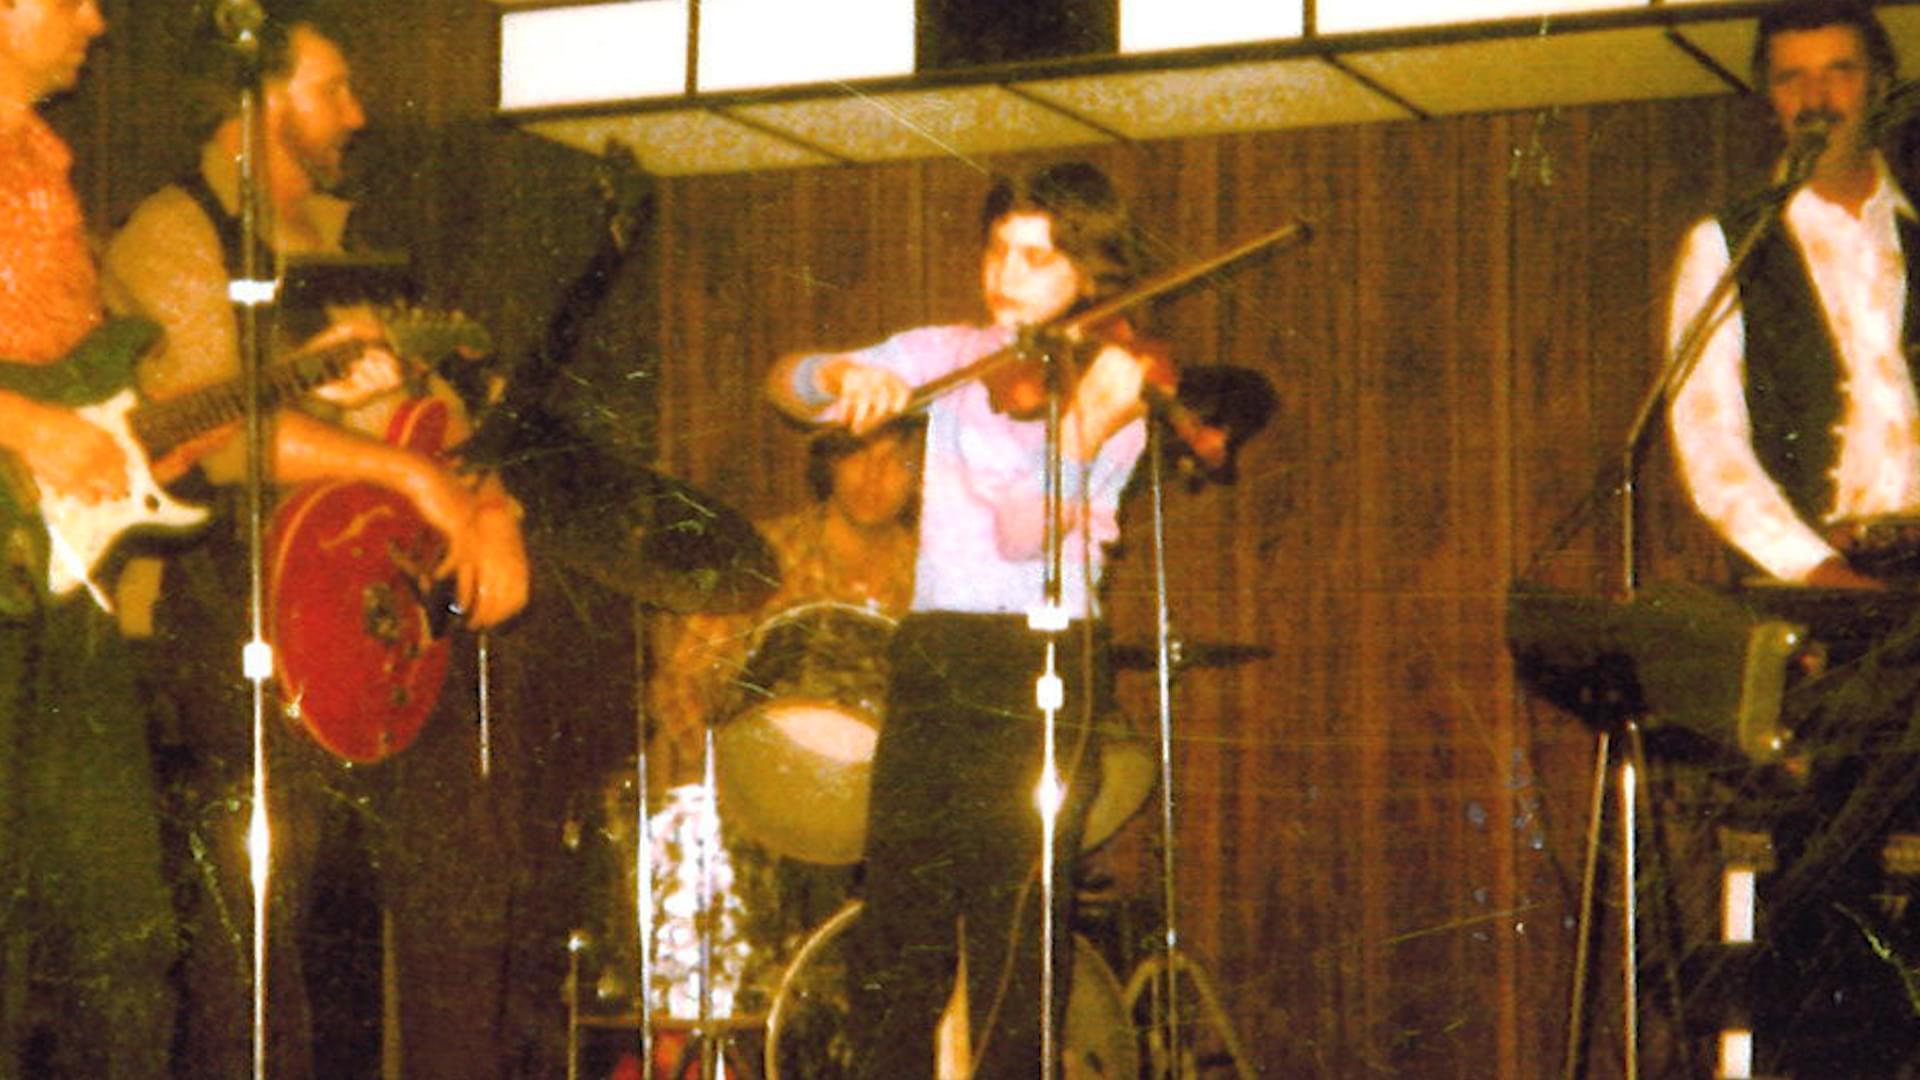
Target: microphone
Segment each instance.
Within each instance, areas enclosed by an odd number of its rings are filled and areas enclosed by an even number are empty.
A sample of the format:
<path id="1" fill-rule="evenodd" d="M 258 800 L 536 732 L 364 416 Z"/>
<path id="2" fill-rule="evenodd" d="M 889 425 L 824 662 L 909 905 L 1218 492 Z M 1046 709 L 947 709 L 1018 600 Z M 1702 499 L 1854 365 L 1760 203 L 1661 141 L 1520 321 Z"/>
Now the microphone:
<path id="1" fill-rule="evenodd" d="M 1826 148 L 1835 122 L 1833 117 L 1824 113 L 1808 112 L 1797 118 L 1784 156 L 1786 181 L 1789 186 L 1797 186 L 1810 176 L 1819 158 Z"/>
<path id="2" fill-rule="evenodd" d="M 258 34 L 265 24 L 267 16 L 258 0 L 215 0 L 213 14 L 214 27 L 223 39 L 241 48 L 249 48 L 257 43 Z"/>

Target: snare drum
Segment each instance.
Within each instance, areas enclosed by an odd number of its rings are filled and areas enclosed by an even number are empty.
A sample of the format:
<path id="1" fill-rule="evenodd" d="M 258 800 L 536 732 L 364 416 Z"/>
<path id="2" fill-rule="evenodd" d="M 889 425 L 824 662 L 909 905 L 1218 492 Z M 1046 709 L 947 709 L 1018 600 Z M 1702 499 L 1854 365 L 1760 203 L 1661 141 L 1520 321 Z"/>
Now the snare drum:
<path id="1" fill-rule="evenodd" d="M 812 863 L 846 866 L 864 855 L 871 765 L 883 720 L 889 673 L 888 648 L 896 622 L 865 608 L 833 601 L 791 608 L 767 621 L 752 634 L 748 661 L 731 693 L 732 703 L 715 736 L 715 772 L 723 814 L 732 825 L 777 854 Z"/>

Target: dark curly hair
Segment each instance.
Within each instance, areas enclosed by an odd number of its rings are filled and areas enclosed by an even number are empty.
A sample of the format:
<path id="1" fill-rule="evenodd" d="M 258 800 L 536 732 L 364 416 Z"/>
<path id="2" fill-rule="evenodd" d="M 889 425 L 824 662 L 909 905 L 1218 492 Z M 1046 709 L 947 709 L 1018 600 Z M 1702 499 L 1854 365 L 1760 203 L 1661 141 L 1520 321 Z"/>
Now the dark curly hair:
<path id="1" fill-rule="evenodd" d="M 1041 213 L 1051 218 L 1053 243 L 1070 258 L 1092 286 L 1095 301 L 1125 290 L 1140 276 L 1142 259 L 1139 239 L 1127 207 L 1106 175 L 1090 163 L 1074 161 L 1044 166 L 1020 177 L 1003 177 L 997 180 L 984 199 L 980 219 L 982 243 L 987 242 L 996 223 L 1011 213 Z"/>
<path id="2" fill-rule="evenodd" d="M 817 501 L 825 501 L 832 495 L 835 466 L 880 438 L 892 436 L 908 442 L 921 434 L 926 424 L 925 415 L 909 414 L 895 419 L 868 434 L 857 436 L 843 428 L 834 428 L 816 437 L 809 443 L 806 475 L 810 489 Z"/>

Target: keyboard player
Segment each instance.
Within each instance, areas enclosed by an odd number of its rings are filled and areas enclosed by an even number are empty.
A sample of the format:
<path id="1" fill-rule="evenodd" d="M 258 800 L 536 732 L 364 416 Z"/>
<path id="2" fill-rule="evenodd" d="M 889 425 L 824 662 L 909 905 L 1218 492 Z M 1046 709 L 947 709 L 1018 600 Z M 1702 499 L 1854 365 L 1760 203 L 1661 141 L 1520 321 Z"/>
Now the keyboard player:
<path id="1" fill-rule="evenodd" d="M 1669 420 L 1682 477 L 1696 507 L 1727 543 L 1759 570 L 1778 581 L 1830 587 L 1881 587 L 1875 566 L 1846 556 L 1857 530 L 1839 526 L 1920 510 L 1920 413 L 1904 340 L 1917 301 L 1908 254 L 1920 241 L 1920 220 L 1874 142 L 1874 117 L 1898 71 L 1893 48 L 1869 4 L 1842 2 L 1775 4 L 1760 15 L 1751 71 L 1786 145 L 1776 185 L 1698 222 L 1682 245 L 1672 296 L 1669 343 L 1675 346 L 1708 299 L 1743 236 L 1778 207 L 1779 223 L 1767 228 L 1720 303 L 1697 363 L 1670 401 Z M 1806 178 L 1780 202 L 1779 182 Z"/>

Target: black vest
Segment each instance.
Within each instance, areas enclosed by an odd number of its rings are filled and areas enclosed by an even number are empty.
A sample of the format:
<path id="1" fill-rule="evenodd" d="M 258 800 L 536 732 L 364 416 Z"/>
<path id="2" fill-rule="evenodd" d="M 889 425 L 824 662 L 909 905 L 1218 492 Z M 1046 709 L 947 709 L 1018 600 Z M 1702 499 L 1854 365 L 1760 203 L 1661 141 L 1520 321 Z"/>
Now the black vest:
<path id="1" fill-rule="evenodd" d="M 1745 333 L 1745 390 L 1756 456 L 1804 520 L 1817 523 L 1831 507 L 1833 495 L 1831 472 L 1838 452 L 1832 430 L 1841 420 L 1841 361 L 1803 256 L 1782 223 L 1768 229 L 1737 276 Z M 1901 339 L 1920 321 L 1920 227 L 1903 216 L 1896 218 L 1900 247 L 1907 255 L 1908 290 Z M 1774 201 L 1765 197 L 1743 201 L 1717 215 L 1729 247 L 1737 245 L 1760 215 L 1773 211 Z"/>

